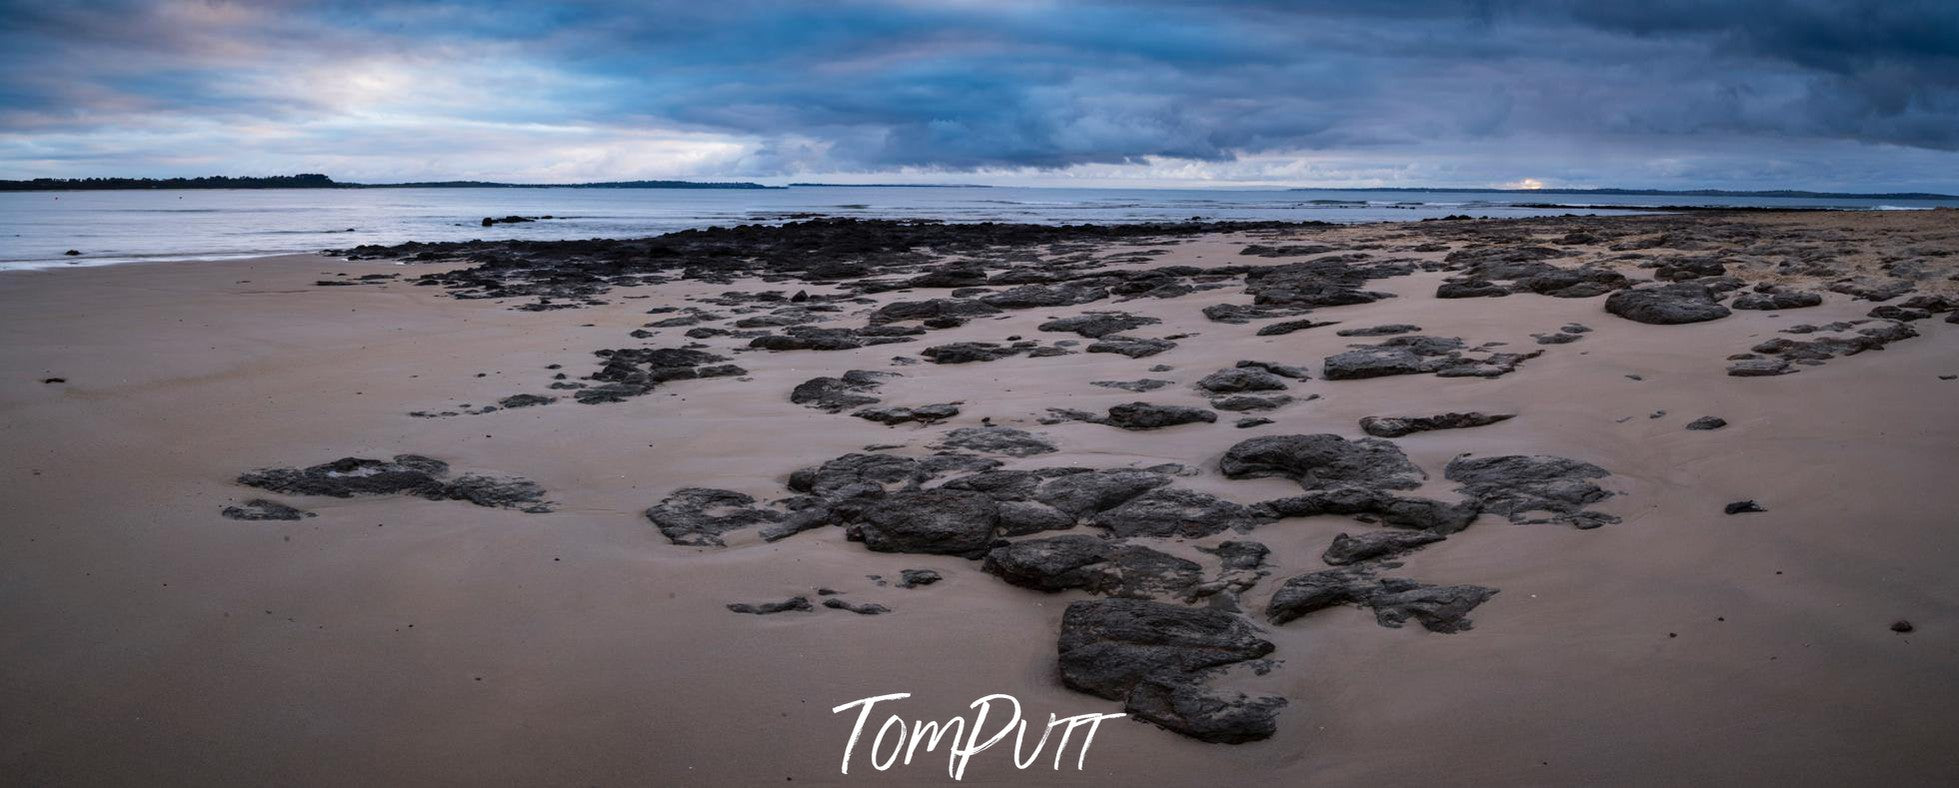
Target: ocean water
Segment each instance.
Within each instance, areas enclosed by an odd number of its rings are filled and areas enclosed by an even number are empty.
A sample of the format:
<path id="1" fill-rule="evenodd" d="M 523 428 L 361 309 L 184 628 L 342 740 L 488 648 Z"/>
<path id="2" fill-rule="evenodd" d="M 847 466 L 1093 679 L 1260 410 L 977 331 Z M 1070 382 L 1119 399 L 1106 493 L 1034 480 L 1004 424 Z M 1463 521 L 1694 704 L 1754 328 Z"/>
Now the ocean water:
<path id="1" fill-rule="evenodd" d="M 1400 221 L 1456 214 L 1495 218 L 1575 213 L 1624 214 L 1663 205 L 1922 209 L 1950 203 L 1886 200 L 1591 195 L 1250 190 L 1191 190 L 825 186 L 758 190 L 502 188 L 0 192 L 0 269 L 44 268 L 187 259 L 220 259 L 403 242 L 517 238 L 552 239 L 637 237 L 702 226 L 781 222 L 816 216 L 871 218 L 926 218 L 957 222 L 1118 223 L 1191 219 L 1357 222 Z M 556 217 L 533 223 L 481 227 L 482 217 L 513 215 Z M 1528 203 L 1557 203 L 1557 208 L 1527 207 Z"/>

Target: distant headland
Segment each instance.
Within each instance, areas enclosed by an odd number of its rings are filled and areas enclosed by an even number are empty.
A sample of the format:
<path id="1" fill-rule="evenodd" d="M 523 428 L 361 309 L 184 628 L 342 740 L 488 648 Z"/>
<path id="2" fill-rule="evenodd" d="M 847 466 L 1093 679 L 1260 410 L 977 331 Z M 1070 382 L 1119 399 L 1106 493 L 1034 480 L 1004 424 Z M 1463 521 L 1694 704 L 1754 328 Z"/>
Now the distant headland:
<path id="1" fill-rule="evenodd" d="M 1954 200 L 1959 196 L 1936 193 L 1912 192 L 1862 193 L 1826 192 L 1795 190 L 1721 190 L 1715 189 L 1681 190 L 1611 188 L 1460 188 L 1438 187 L 1378 187 L 1374 188 L 1295 188 L 1288 191 L 1344 192 L 1455 193 L 1530 194 L 1729 197 L 1825 199 L 1859 198 L 1867 199 Z"/>
<path id="2" fill-rule="evenodd" d="M 141 190 L 216 189 L 360 189 L 383 188 L 585 188 L 608 189 L 765 189 L 780 188 L 745 182 L 704 182 L 661 180 L 646 180 L 559 184 L 524 184 L 478 181 L 411 182 L 378 184 L 339 182 L 323 174 L 310 173 L 293 175 L 250 177 L 213 176 L 192 178 L 100 178 L 0 180 L 0 191 Z"/>

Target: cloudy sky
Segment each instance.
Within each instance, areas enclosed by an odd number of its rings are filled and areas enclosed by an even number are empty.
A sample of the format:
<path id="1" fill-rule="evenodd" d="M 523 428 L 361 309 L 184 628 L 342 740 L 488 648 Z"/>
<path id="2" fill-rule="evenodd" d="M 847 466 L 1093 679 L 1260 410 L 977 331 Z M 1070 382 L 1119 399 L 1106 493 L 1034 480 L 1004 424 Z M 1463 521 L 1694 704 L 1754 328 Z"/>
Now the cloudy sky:
<path id="1" fill-rule="evenodd" d="M 1555 185 L 1959 191 L 1959 0 L 1646 0 L 1642 2 L 1320 2 L 941 0 L 487 2 L 135 0 L 0 3 L 0 177 L 326 173 L 347 181 L 477 179 L 542 182 L 661 178 L 1123 186 L 1493 186 L 1534 182 Z"/>

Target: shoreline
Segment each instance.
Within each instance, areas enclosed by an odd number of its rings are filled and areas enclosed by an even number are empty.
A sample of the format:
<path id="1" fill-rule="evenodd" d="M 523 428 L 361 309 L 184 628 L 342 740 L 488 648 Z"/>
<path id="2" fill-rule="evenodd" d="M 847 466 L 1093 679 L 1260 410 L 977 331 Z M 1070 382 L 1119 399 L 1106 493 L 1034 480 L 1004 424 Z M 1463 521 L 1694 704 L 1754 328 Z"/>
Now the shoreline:
<path id="1" fill-rule="evenodd" d="M 217 252 L 190 252 L 165 256 L 92 258 L 85 255 L 42 260 L 0 261 L 0 273 L 12 271 L 45 271 L 160 262 L 215 262 L 316 254 L 332 257 L 336 249 L 261 250 L 231 253 Z M 1604 210 L 1615 213 L 1587 215 L 1608 216 L 1632 216 L 1703 212 L 1716 213 L 1857 213 L 1893 210 L 1882 208 L 1857 209 L 1835 208 L 1746 208 L 1704 206 L 1628 207 L 1601 205 L 1521 204 L 1514 208 Z M 958 221 L 923 217 L 872 219 L 843 216 L 813 216 L 771 223 L 759 222 L 776 226 L 814 219 L 824 220 L 847 219 L 871 221 L 943 222 L 949 224 L 970 224 L 993 223 L 989 220 Z M 1383 219 L 1355 222 L 1334 222 L 1343 225 L 1380 225 L 1437 220 L 1433 219 Z M 1466 218 L 1457 221 L 1514 221 L 1563 218 L 1559 216 Z M 1117 226 L 1161 223 L 1154 220 L 1139 220 L 1131 222 L 1102 223 L 1077 223 L 1062 226 Z M 589 240 L 624 242 L 648 240 L 659 236 L 595 237 Z M 740 226 L 736 224 L 704 225 L 691 230 L 717 230 Z M 464 242 L 428 242 L 408 238 L 389 246 L 428 243 L 468 243 Z M 1303 227 L 1321 220 L 1296 220 Z M 1896 210 L 1939 210 L 1935 208 L 1901 208 Z M 1247 220 L 1217 220 L 1223 223 L 1240 221 L 1255 223 Z"/>
<path id="2" fill-rule="evenodd" d="M 1940 519 L 1959 505 L 1943 478 L 1958 461 L 1959 329 L 1944 312 L 1906 321 L 1917 335 L 1764 379 L 1728 375 L 1729 357 L 1774 339 L 1811 340 L 1786 328 L 1853 320 L 1922 295 L 1959 297 L 1959 230 L 1920 214 L 1848 212 L 1356 224 L 1148 238 L 1042 236 L 1036 244 L 860 247 L 857 235 L 807 243 L 798 230 L 701 231 L 660 259 L 650 239 L 439 248 L 449 259 L 412 265 L 311 255 L 92 267 L 65 276 L 0 277 L 10 378 L 0 386 L 1 476 L 15 525 L 0 532 L 1 621 L 18 641 L 0 654 L 0 693 L 33 712 L 0 720 L 0 767 L 44 782 L 335 781 L 833 783 L 851 721 L 830 708 L 863 697 L 906 691 L 905 718 L 950 720 L 989 692 L 1016 695 L 1031 713 L 1122 713 L 1126 702 L 1067 689 L 1055 653 L 1063 609 L 1101 594 L 1019 588 L 959 554 L 872 551 L 855 516 L 770 543 L 753 523 L 713 534 L 727 545 L 678 544 L 641 513 L 691 486 L 751 495 L 759 511 L 796 496 L 792 473 L 850 453 L 934 457 L 951 430 L 991 423 L 1042 436 L 1057 450 L 1024 456 L 970 450 L 1011 470 L 1185 466 L 1166 485 L 1249 507 L 1311 491 L 1292 478 L 1230 478 L 1220 460 L 1251 437 L 1329 433 L 1364 440 L 1361 418 L 1481 411 L 1514 419 L 1388 438 L 1423 476 L 1394 494 L 1454 503 L 1472 500 L 1444 470 L 1462 456 L 1556 455 L 1602 467 L 1601 528 L 1517 522 L 1486 508 L 1469 528 L 1395 559 L 1394 577 L 1497 589 L 1453 634 L 1379 624 L 1376 609 L 1341 605 L 1275 625 L 1265 612 L 1285 580 L 1319 570 L 1333 537 L 1400 531 L 1335 513 L 1281 518 L 1208 535 L 1127 539 L 1217 574 L 1221 540 L 1257 540 L 1271 550 L 1253 583 L 1228 593 L 1278 664 L 1215 678 L 1217 688 L 1289 698 L 1269 739 L 1216 745 L 1131 719 L 1104 723 L 1085 771 L 1011 768 L 997 752 L 974 758 L 967 781 L 1108 785 L 1199 779 L 1378 782 L 1587 782 L 1653 772 L 1684 781 L 1736 779 L 1945 781 L 1959 776 L 1941 745 L 1959 732 L 1942 711 L 1959 699 L 1959 584 L 1945 566 L 1959 539 Z M 422 454 L 467 473 L 536 482 L 550 513 L 401 494 L 344 498 L 271 492 L 236 483 L 249 470 Z M 1603 311 L 1610 294 L 1546 296 L 1510 278 L 1511 256 L 1647 287 L 1663 266 L 1686 282 L 1740 277 L 1724 305 L 1765 285 L 1818 294 L 1821 303 L 1675 325 L 1644 324 Z M 1406 322 L 1470 358 L 1541 351 L 1495 377 L 1406 374 L 1330 380 L 1327 358 L 1394 338 L 1335 332 Z M 1268 411 L 1224 412 L 1197 383 L 1245 358 L 1307 369 L 1256 395 L 1294 398 Z M 657 380 L 605 372 L 621 350 L 691 348 L 723 357 L 742 373 Z M 1175 345 L 1144 357 L 1084 350 L 1099 339 L 1042 326 L 1109 310 L 1152 321 L 1122 332 Z M 1047 287 L 911 334 L 869 331 L 893 302 L 978 301 L 1032 286 Z M 1218 411 L 1219 420 L 1137 431 L 1056 415 L 1140 401 Z M 856 369 L 896 372 L 863 394 L 882 401 L 829 412 L 789 401 L 799 383 Z M 855 409 L 955 403 L 958 416 L 890 427 L 852 416 Z M 880 773 L 856 762 L 847 781 L 905 785 L 944 779 L 939 750 L 922 765 Z M 317 515 L 289 522 L 225 520 L 219 510 L 264 496 Z M 1035 344 L 987 362 L 930 363 L 927 347 Z M 724 607 L 800 596 L 816 610 L 751 617 Z M 821 335 L 856 348 L 772 350 L 755 340 Z M 1911 292 L 1873 300 L 1827 287 L 1854 278 L 1865 291 L 1905 280 Z M 1436 298 L 1457 279 L 1507 290 L 1501 297 Z M 1108 531 L 1087 520 L 1069 529 L 999 537 L 1019 541 Z M 558 397 L 550 405 L 480 410 L 518 393 Z M 880 616 L 821 607 L 824 598 L 887 606 Z M 900 589 L 906 569 L 939 572 L 940 582 Z M 1746 498 L 1768 511 L 1726 516 L 1720 506 Z M 1170 380 L 1145 392 L 1094 382 Z M 1298 319 L 1339 324 L 1259 333 Z M 1728 423 L 1708 432 L 1684 426 L 1705 415 Z"/>

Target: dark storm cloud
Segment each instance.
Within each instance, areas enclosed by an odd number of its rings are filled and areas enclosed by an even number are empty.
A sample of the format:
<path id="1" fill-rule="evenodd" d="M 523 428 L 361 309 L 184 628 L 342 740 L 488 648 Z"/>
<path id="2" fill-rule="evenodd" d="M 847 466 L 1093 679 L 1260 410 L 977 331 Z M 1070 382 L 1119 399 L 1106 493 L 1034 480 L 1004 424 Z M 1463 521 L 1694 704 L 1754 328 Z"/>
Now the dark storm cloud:
<path id="1" fill-rule="evenodd" d="M 1379 150 L 1441 158 L 1502 141 L 1643 151 L 1710 137 L 1757 141 L 1762 157 L 1791 156 L 1825 142 L 1959 150 L 1959 2 L 1502 2 L 901 2 L 298 2 L 119 1 L 70 4 L 0 2 L 9 23 L 0 32 L 0 128 L 11 135 L 6 156 L 42 135 L 125 132 L 175 115 L 268 124 L 314 123 L 360 115 L 365 102 L 395 101 L 390 118 L 421 111 L 449 120 L 621 129 L 653 128 L 750 140 L 742 171 L 1034 168 L 1133 163 L 1154 157 L 1223 163 L 1268 153 Z"/>

